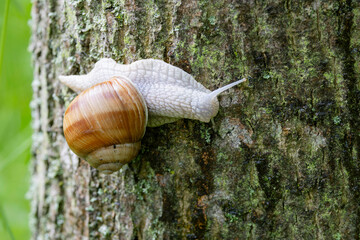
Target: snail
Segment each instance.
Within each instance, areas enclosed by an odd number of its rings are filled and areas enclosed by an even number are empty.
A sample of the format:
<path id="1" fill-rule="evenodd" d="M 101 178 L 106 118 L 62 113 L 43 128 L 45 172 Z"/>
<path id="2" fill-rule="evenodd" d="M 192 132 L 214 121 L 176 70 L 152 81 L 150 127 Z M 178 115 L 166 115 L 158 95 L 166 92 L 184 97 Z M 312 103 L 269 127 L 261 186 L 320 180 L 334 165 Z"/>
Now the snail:
<path id="1" fill-rule="evenodd" d="M 184 118 L 199 120 L 203 122 L 208 122 L 217 114 L 219 107 L 217 96 L 222 92 L 245 81 L 245 78 L 220 88 L 214 91 L 209 90 L 195 80 L 192 76 L 181 69 L 159 60 L 149 59 L 140 60 L 127 65 L 117 64 L 113 59 L 105 58 L 98 61 L 90 72 L 84 75 L 59 76 L 61 82 L 79 94 L 70 104 L 64 115 L 63 127 L 65 138 L 71 150 L 80 157 L 88 161 L 90 165 L 105 173 L 111 173 L 117 171 L 125 164 L 131 161 L 138 153 L 146 127 L 155 127 Z"/>

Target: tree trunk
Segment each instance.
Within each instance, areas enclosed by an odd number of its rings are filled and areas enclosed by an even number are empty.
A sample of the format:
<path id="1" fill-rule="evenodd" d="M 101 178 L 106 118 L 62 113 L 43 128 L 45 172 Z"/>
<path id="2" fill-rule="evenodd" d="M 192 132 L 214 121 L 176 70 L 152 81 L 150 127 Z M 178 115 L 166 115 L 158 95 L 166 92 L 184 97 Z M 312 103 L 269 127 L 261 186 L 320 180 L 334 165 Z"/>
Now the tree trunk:
<path id="1" fill-rule="evenodd" d="M 31 48 L 34 59 L 34 98 L 32 105 L 34 134 L 32 172 L 32 226 L 34 239 L 290 239 L 360 239 L 360 230 L 359 100 L 360 42 L 360 6 L 357 0 L 320 1 L 290 1 L 286 0 L 248 1 L 215 0 L 211 1 L 175 0 L 142 1 L 50 0 L 35 0 L 33 4 L 32 21 L 33 34 Z M 110 57 L 120 63 L 127 63 L 146 58 L 161 59 L 185 70 L 206 87 L 212 90 L 246 76 L 252 76 L 247 83 L 229 90 L 219 97 L 220 112 L 209 124 L 193 120 L 182 120 L 155 128 L 148 128 L 142 142 L 142 150 L 137 158 L 118 172 L 108 176 L 101 174 L 71 152 L 63 136 L 62 119 L 66 107 L 76 95 L 58 81 L 58 75 L 83 74 L 91 70 L 95 62 L 103 57 Z"/>

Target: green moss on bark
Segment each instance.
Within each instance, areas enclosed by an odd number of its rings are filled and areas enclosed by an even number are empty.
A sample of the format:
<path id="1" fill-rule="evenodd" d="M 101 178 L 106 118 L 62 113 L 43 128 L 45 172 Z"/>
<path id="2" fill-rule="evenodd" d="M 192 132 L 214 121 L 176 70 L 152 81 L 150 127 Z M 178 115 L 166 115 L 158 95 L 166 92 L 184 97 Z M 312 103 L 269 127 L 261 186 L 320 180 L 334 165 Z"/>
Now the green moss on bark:
<path id="1" fill-rule="evenodd" d="M 257 239 L 359 239 L 359 175 L 359 130 L 360 14 L 358 1 L 265 1 L 261 2 L 207 1 L 150 1 L 146 2 L 110 1 L 68 1 L 61 3 L 49 0 L 47 5 L 40 1 L 33 1 L 33 44 L 35 73 L 33 114 L 35 119 L 34 130 L 33 199 L 34 237 L 71 238 L 75 235 L 103 239 Z M 248 82 L 227 91 L 220 96 L 220 111 L 211 123 L 183 120 L 157 128 L 149 128 L 144 136 L 142 150 L 137 158 L 117 173 L 110 176 L 102 176 L 69 151 L 61 131 L 63 111 L 75 95 L 57 81 L 57 75 L 86 73 L 100 57 L 111 57 L 120 62 L 129 63 L 142 58 L 159 58 L 178 66 L 190 73 L 205 86 L 212 90 L 248 75 Z"/>

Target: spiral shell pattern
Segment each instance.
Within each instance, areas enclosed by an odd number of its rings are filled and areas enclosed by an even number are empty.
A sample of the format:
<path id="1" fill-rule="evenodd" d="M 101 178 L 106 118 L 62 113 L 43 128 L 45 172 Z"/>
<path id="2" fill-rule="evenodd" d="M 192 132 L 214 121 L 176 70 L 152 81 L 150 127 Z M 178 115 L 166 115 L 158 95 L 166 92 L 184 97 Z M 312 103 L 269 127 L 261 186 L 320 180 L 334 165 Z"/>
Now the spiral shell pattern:
<path id="1" fill-rule="evenodd" d="M 128 78 L 123 76 L 119 77 L 114 77 L 107 81 L 102 82 L 84 91 L 75 98 L 70 104 L 65 113 L 63 124 L 64 135 L 69 146 L 74 153 L 88 161 L 90 165 L 105 173 L 111 173 L 119 170 L 125 164 L 129 162 L 136 157 L 140 149 L 142 136 L 145 134 L 148 116 L 147 107 L 144 99 L 137 89 Z"/>

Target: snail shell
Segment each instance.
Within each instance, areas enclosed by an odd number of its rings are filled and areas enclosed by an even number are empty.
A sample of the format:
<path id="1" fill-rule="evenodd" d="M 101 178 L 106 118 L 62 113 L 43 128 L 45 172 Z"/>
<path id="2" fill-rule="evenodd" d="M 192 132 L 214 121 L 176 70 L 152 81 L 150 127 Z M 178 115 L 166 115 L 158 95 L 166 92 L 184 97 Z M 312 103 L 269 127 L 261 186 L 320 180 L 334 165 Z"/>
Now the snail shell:
<path id="1" fill-rule="evenodd" d="M 146 103 L 142 96 L 130 80 L 122 76 L 120 77 L 114 77 L 107 81 L 102 82 L 84 91 L 74 99 L 66 110 L 63 122 L 64 135 L 69 146 L 73 152 L 82 158 L 88 161 L 90 165 L 105 173 L 111 173 L 118 170 L 125 164 L 129 162 L 136 157 L 140 149 L 142 137 L 145 133 L 148 115 Z"/>

